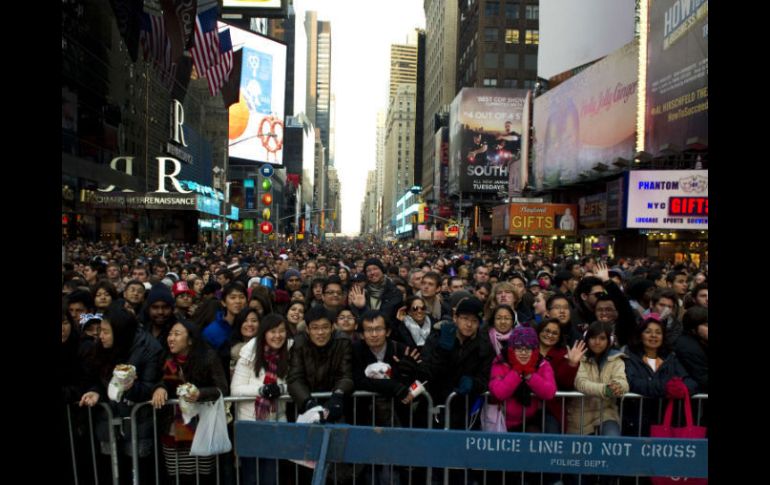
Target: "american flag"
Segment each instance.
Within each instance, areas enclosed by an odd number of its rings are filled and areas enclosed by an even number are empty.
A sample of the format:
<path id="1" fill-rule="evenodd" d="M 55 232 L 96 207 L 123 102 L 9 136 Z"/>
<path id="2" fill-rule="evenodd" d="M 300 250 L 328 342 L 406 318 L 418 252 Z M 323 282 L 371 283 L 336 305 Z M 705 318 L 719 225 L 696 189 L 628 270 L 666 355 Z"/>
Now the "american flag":
<path id="1" fill-rule="evenodd" d="M 171 45 L 165 30 L 163 16 L 150 14 L 143 12 L 142 15 L 140 35 L 140 42 L 145 60 L 149 60 L 159 68 L 160 72 L 161 82 L 170 89 L 174 80 L 176 69 L 176 63 L 172 61 L 171 50 Z"/>
<path id="2" fill-rule="evenodd" d="M 206 10 L 200 11 L 196 17 L 195 30 L 195 40 L 194 45 L 190 50 L 192 54 L 196 70 L 199 74 L 205 73 L 220 62 L 220 55 L 219 36 L 217 30 L 217 3 L 212 3 Z M 200 5 L 199 8 L 207 8 Z"/>
<path id="3" fill-rule="evenodd" d="M 233 68 L 233 51 L 229 27 L 219 33 L 219 47 L 220 51 L 219 62 L 213 67 L 206 72 L 205 76 L 207 79 L 210 93 L 213 97 L 226 82 Z"/>

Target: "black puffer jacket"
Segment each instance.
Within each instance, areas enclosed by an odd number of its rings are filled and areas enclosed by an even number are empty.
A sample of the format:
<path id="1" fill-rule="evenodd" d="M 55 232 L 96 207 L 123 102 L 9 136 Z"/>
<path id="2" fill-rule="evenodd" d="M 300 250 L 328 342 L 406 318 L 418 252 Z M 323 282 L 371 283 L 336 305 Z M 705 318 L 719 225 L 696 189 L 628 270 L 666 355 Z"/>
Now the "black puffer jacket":
<path id="1" fill-rule="evenodd" d="M 162 378 L 162 360 L 163 350 L 158 341 L 140 327 L 136 333 L 127 359 L 117 363 L 122 364 L 129 364 L 135 366 L 137 377 L 132 387 L 122 395 L 121 401 L 117 403 L 109 399 L 107 388 L 112 377 L 112 368 L 104 372 L 105 369 L 86 368 L 85 372 L 88 385 L 86 392 L 93 391 L 99 393 L 99 403 L 108 403 L 112 411 L 114 418 L 125 418 L 129 417 L 134 404 L 151 400 L 153 390 Z M 137 414 L 139 441 L 151 441 L 153 437 L 152 422 L 152 407 L 148 405 L 142 407 Z M 96 412 L 96 435 L 100 441 L 105 442 L 109 440 L 106 412 Z M 117 432 L 118 441 L 124 441 L 127 449 L 130 433 L 121 434 Z M 147 450 L 140 443 L 140 450 Z"/>
<path id="2" fill-rule="evenodd" d="M 454 347 L 450 352 L 438 346 L 441 332 L 434 327 L 434 331 L 429 337 L 422 351 L 422 358 L 423 362 L 418 373 L 421 381 L 428 381 L 427 388 L 435 404 L 442 404 L 460 383 L 462 376 L 470 376 L 473 380 L 473 385 L 469 397 L 469 405 L 473 404 L 477 396 L 487 391 L 491 369 L 491 365 L 495 354 L 489 340 L 487 327 L 481 327 L 474 338 L 469 339 L 462 343 L 455 337 Z M 453 429 L 464 428 L 465 417 L 468 411 L 462 403 L 464 399 L 455 397 L 451 405 L 451 420 Z"/>
<path id="3" fill-rule="evenodd" d="M 697 337 L 689 334 L 685 334 L 676 339 L 675 348 L 679 361 L 693 379 L 697 382 L 698 386 L 697 392 L 708 393 L 708 347 L 702 344 Z"/>
<path id="4" fill-rule="evenodd" d="M 663 401 L 663 409 L 665 409 L 666 397 L 665 387 L 667 382 L 674 377 L 681 377 L 691 395 L 695 393 L 697 386 L 696 382 L 690 377 L 673 352 L 661 357 L 665 360 L 655 372 L 643 360 L 641 354 L 631 351 L 626 347 L 623 351 L 627 356 L 625 363 L 626 378 L 629 384 L 629 392 L 643 395 L 646 399 L 642 402 L 641 436 L 649 436 L 650 425 L 661 421 L 663 416 L 658 416 L 659 401 Z M 623 417 L 624 435 L 639 436 L 639 413 L 640 399 L 624 399 Z"/>
<path id="5" fill-rule="evenodd" d="M 323 347 L 317 347 L 309 338 L 305 341 L 294 345 L 291 350 L 289 371 L 287 379 L 289 393 L 299 409 L 304 412 L 304 404 L 313 392 L 332 392 L 339 389 L 345 394 L 351 394 L 354 388 L 352 374 L 352 355 L 351 340 L 346 336 L 336 335 Z"/>

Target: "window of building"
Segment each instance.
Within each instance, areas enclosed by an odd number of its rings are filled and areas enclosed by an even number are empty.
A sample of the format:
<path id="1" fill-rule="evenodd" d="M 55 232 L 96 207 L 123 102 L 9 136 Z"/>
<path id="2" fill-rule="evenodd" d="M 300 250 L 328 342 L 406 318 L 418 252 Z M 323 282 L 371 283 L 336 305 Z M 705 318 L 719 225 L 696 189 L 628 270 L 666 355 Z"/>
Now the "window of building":
<path id="1" fill-rule="evenodd" d="M 504 7 L 505 9 L 505 18 L 510 19 L 519 19 L 519 3 L 506 3 Z"/>
<path id="2" fill-rule="evenodd" d="M 497 1 L 487 1 L 485 7 L 485 15 L 488 16 L 495 16 L 499 15 L 500 11 L 500 3 Z"/>
<path id="3" fill-rule="evenodd" d="M 525 56 L 525 69 L 530 70 L 532 70 L 536 71 L 537 69 L 537 55 L 535 54 L 528 54 L 526 55 Z"/>
<path id="4" fill-rule="evenodd" d="M 504 68 L 509 69 L 518 69 L 519 65 L 519 58 L 518 54 L 514 53 L 504 53 Z"/>
<path id="5" fill-rule="evenodd" d="M 534 80 L 524 80 L 523 83 L 523 88 L 528 89 L 534 89 L 536 84 L 536 81 Z"/>
<path id="6" fill-rule="evenodd" d="M 485 78 L 483 81 L 483 86 L 488 87 L 493 87 L 497 86 L 497 79 L 489 78 Z"/>
<path id="7" fill-rule="evenodd" d="M 534 20 L 539 18 L 539 6 L 535 5 L 527 5 L 526 8 L 526 19 Z"/>
<path id="8" fill-rule="evenodd" d="M 484 68 L 497 68 L 498 66 L 498 54 L 496 53 L 485 53 L 484 56 Z"/>
<path id="9" fill-rule="evenodd" d="M 526 30 L 525 44 L 532 44 L 536 45 L 539 44 L 539 30 Z"/>
<path id="10" fill-rule="evenodd" d="M 504 79 L 503 83 L 503 87 L 509 88 L 513 88 L 517 87 L 517 81 L 514 79 Z"/>
<path id="11" fill-rule="evenodd" d="M 487 41 L 497 41 L 498 39 L 498 29 L 496 28 L 485 28 L 484 35 L 484 40 Z"/>
<path id="12" fill-rule="evenodd" d="M 505 44 L 519 44 L 520 40 L 520 31 L 517 29 L 505 29 Z"/>

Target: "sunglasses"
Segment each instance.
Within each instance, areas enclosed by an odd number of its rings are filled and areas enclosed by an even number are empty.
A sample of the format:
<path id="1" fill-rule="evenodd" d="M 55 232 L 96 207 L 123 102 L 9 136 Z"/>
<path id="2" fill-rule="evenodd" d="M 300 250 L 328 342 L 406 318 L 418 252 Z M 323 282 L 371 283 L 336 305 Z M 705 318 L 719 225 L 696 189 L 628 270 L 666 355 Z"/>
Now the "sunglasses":
<path id="1" fill-rule="evenodd" d="M 411 306 L 411 310 L 416 312 L 419 311 L 425 311 L 425 307 L 423 306 L 418 306 L 420 307 L 413 306 L 412 308 Z"/>

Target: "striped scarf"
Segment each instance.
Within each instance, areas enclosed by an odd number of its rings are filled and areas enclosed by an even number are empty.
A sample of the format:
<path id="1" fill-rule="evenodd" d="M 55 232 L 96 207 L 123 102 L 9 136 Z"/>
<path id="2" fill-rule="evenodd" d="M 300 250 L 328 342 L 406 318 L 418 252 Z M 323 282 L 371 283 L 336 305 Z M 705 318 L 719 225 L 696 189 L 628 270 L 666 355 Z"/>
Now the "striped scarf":
<path id="1" fill-rule="evenodd" d="M 264 362 L 265 376 L 263 381 L 263 385 L 273 384 L 277 382 L 277 372 L 279 355 L 277 351 L 265 345 L 264 352 Z M 277 407 L 277 399 L 271 400 L 258 395 L 255 397 L 255 416 L 256 420 L 267 420 L 276 413 Z"/>

